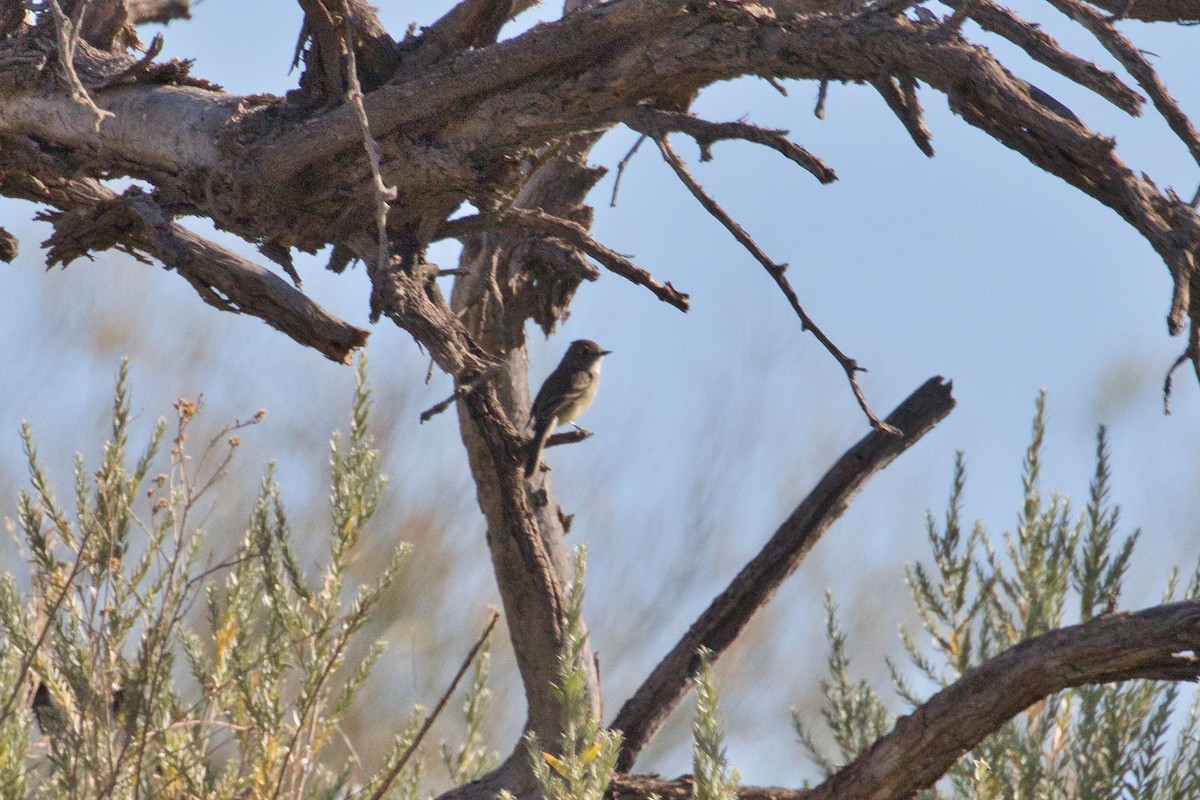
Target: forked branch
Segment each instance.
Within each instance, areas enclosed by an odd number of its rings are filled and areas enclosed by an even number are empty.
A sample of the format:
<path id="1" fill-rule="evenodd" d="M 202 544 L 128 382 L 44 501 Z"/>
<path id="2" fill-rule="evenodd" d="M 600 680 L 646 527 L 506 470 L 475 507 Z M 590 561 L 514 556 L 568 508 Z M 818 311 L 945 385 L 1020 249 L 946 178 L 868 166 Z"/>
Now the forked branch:
<path id="1" fill-rule="evenodd" d="M 825 185 L 837 180 L 835 171 L 806 149 L 786 138 L 787 131 L 769 129 L 743 122 L 713 122 L 685 113 L 662 110 L 644 104 L 639 106 L 624 120 L 628 126 L 646 136 L 661 137 L 670 132 L 680 132 L 692 137 L 700 147 L 700 160 L 706 162 L 712 159 L 711 147 L 714 142 L 740 139 L 772 149 L 802 167 Z"/>

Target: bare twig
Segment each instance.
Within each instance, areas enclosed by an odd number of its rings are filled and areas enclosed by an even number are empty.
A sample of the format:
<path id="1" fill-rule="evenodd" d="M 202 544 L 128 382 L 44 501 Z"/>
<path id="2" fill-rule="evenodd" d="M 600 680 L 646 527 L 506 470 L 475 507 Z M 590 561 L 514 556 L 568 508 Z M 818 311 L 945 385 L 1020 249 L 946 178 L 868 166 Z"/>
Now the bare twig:
<path id="1" fill-rule="evenodd" d="M 85 2 L 78 2 L 75 19 L 68 18 L 56 0 L 47 0 L 48 7 L 54 19 L 59 62 L 72 99 L 77 103 L 89 109 L 94 114 L 94 130 L 98 132 L 104 119 L 114 117 L 113 113 L 99 108 L 83 85 L 74 67 L 74 59 L 79 36 L 79 27 L 86 4 Z"/>
<path id="2" fill-rule="evenodd" d="M 822 79 L 819 84 L 817 98 L 814 110 L 814 117 L 824 120 L 825 114 L 829 83 L 828 79 Z"/>
<path id="3" fill-rule="evenodd" d="M 888 416 L 888 428 L 904 430 L 904 436 L 893 436 L 878 430 L 872 431 L 839 458 L 782 525 L 754 559 L 748 563 L 696 621 L 621 709 L 611 727 L 622 732 L 624 739 L 617 769 L 629 770 L 642 748 L 649 742 L 691 686 L 693 658 L 702 646 L 719 656 L 734 640 L 754 615 L 769 601 L 778 587 L 790 575 L 866 481 L 920 439 L 954 408 L 951 386 L 939 377 L 928 380 Z"/>
<path id="4" fill-rule="evenodd" d="M 410 759 L 442 711 L 461 680 L 492 632 L 499 618 L 498 612 L 493 609 L 482 633 L 461 664 L 450 684 L 413 738 L 401 756 L 384 777 L 379 785 L 369 800 L 381 800 Z"/>
<path id="5" fill-rule="evenodd" d="M 901 122 L 917 147 L 928 157 L 933 157 L 934 151 L 931 142 L 931 134 L 925 123 L 916 93 L 916 82 L 911 76 L 900 76 L 898 80 L 890 75 L 883 75 L 871 82 L 890 109 Z"/>
<path id="6" fill-rule="evenodd" d="M 1164 414 L 1169 415 L 1171 411 L 1170 399 L 1173 387 L 1173 379 L 1175 371 L 1186 361 L 1191 361 L 1196 372 L 1198 380 L 1200 380 L 1200 328 L 1193 322 L 1188 331 L 1188 342 L 1187 346 L 1168 371 L 1164 380 L 1163 391 L 1163 398 Z"/>
<path id="7" fill-rule="evenodd" d="M 645 287 L 659 299 L 685 312 L 689 309 L 688 295 L 677 290 L 668 282 L 664 284 L 656 280 L 650 273 L 594 239 L 585 227 L 576 222 L 551 215 L 539 209 L 527 209 L 512 207 L 503 212 L 501 217 L 503 221 L 561 239 L 584 252 L 609 270 L 631 282 Z"/>
<path id="8" fill-rule="evenodd" d="M 423 424 L 433 417 L 443 412 L 458 399 L 476 389 L 494 376 L 500 367 L 495 366 L 480 373 L 468 382 L 461 383 L 449 397 L 422 412 L 419 416 L 420 423 Z M 432 361 L 429 369 L 432 371 Z"/>
<path id="9" fill-rule="evenodd" d="M 802 307 L 795 292 L 785 277 L 786 265 L 778 264 L 771 260 L 747 232 L 711 197 L 691 174 L 682 160 L 664 137 L 656 137 L 655 141 L 666 160 L 680 179 L 710 214 L 715 217 L 754 258 L 764 267 L 780 289 L 800 320 L 803 330 L 812 333 L 843 368 L 857 401 L 873 428 L 895 435 L 901 435 L 901 431 L 880 420 L 870 408 L 858 383 L 856 373 L 865 370 L 853 359 L 845 355 L 815 323 Z"/>
<path id="10" fill-rule="evenodd" d="M 500 227 L 517 227 L 557 238 L 582 251 L 612 272 L 648 289 L 659 299 L 685 312 L 689 309 L 688 295 L 674 288 L 670 282 L 660 283 L 650 273 L 594 239 L 585 227 L 573 221 L 552 215 L 542 210 L 511 207 L 494 214 L 479 214 L 448 221 L 440 227 L 434 239 L 462 238 Z"/>
<path id="11" fill-rule="evenodd" d="M 387 185 L 382 176 L 379 144 L 372 136 L 368 117 L 363 104 L 363 92 L 358 78 L 350 3 L 345 3 L 343 7 L 343 29 L 347 87 L 346 98 L 354 110 L 371 171 L 378 244 L 378 263 L 381 267 L 388 264 L 390 255 L 387 227 L 387 219 L 391 202 L 397 198 L 397 187 Z"/>
<path id="12" fill-rule="evenodd" d="M 741 122 L 713 122 L 701 119 L 690 114 L 662 110 L 645 105 L 640 105 L 624 120 L 627 125 L 645 136 L 661 137 L 670 132 L 681 132 L 693 138 L 700 147 L 700 161 L 712 160 L 711 145 L 717 141 L 739 139 L 767 147 L 783 155 L 809 172 L 825 185 L 837 179 L 836 172 L 814 155 L 786 138 L 787 131 L 766 129 L 752 124 Z"/>
<path id="13" fill-rule="evenodd" d="M 615 207 L 617 203 L 618 192 L 621 180 L 628 165 L 642 144 L 647 138 L 645 134 L 642 134 L 619 163 L 616 173 L 610 201 L 610 207 Z"/>

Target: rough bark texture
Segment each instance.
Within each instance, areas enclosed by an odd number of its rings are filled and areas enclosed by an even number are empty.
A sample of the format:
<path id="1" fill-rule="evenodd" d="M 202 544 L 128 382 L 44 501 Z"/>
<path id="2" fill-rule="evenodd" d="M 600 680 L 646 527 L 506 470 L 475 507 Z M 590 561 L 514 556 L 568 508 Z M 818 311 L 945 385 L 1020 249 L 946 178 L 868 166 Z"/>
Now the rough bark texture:
<path id="1" fill-rule="evenodd" d="M 498 32 L 529 0 L 464 0 L 427 29 L 396 41 L 364 0 L 298 0 L 306 17 L 297 48 L 298 86 L 285 97 L 233 95 L 189 74 L 189 63 L 156 61 L 160 39 L 142 52 L 132 25 L 188 18 L 188 0 L 76 0 L 32 6 L 0 1 L 0 194 L 36 203 L 55 230 L 45 245 L 52 265 L 113 247 L 179 272 L 207 303 L 253 315 L 335 360 L 347 361 L 367 333 L 331 316 L 302 294 L 290 255 L 332 246 L 331 270 L 361 259 L 371 279 L 370 311 L 411 334 L 455 383 L 461 432 L 487 527 L 487 541 L 527 699 L 527 728 L 551 742 L 561 723 L 549 686 L 562 637 L 567 525 L 545 473 L 523 478 L 529 401 L 525 323 L 553 332 L 580 284 L 609 269 L 681 311 L 688 296 L 592 238 L 585 196 L 600 174 L 585 161 L 599 134 L 621 123 L 652 137 L 680 180 L 767 270 L 803 325 L 839 361 L 874 432 L 850 452 L 650 677 L 616 720 L 629 737 L 623 763 L 630 764 L 686 690 L 694 648 L 728 646 L 868 476 L 908 446 L 951 408 L 948 386 L 932 381 L 886 423 L 875 416 L 854 377 L 860 368 L 810 319 L 783 271 L 702 188 L 666 141 L 670 132 L 692 137 L 706 156 L 712 141 L 736 137 L 773 149 L 824 183 L 837 178 L 829 166 L 784 135 L 746 122 L 702 121 L 687 111 L 700 88 L 739 76 L 857 82 L 874 86 L 921 151 L 932 156 L 932 134 L 921 115 L 920 91 L 940 93 L 963 120 L 1115 211 L 1158 251 L 1173 280 L 1167 328 L 1188 338 L 1181 360 L 1200 368 L 1200 217 L 1188 202 L 1158 187 L 1118 157 L 1112 142 L 963 34 L 967 19 L 1021 47 L 1030 57 L 1130 114 L 1140 114 L 1147 102 L 1200 163 L 1200 136 L 1136 46 L 1115 27 L 1111 17 L 1174 21 L 1200 19 L 1196 0 L 1098 0 L 1048 0 L 1110 52 L 1133 81 L 1097 67 L 992 0 L 946 0 L 953 13 L 942 17 L 913 0 L 614 0 L 603 4 L 569 3 L 562 19 L 497 43 Z M 1197 647 L 1196 605 L 1183 605 L 1091 622 L 1023 644 L 941 693 L 855 762 L 815 790 L 744 789 L 746 798 L 899 798 L 930 784 L 972 743 L 1045 694 L 1080 683 L 1144 677 L 1194 679 L 1193 663 L 1172 654 Z M 534 789 L 524 751 L 517 746 L 501 769 L 449 795 L 490 800 L 501 787 L 528 796 Z M 181 228 L 175 217 L 198 215 L 250 242 L 293 282 Z M 465 254 L 448 302 L 424 251 L 431 241 L 462 237 Z M 687 797 L 687 782 L 621 775 L 612 786 L 620 797 Z M 117 195 L 103 181 L 133 177 L 150 187 Z M 16 238 L 0 228 L 0 258 L 16 253 Z M 479 211 L 473 218 L 448 220 L 466 201 Z M 588 683 L 594 710 L 601 708 L 598 676 Z"/>
<path id="2" fill-rule="evenodd" d="M 720 656 L 736 639 L 755 614 L 768 603 L 777 588 L 788 578 L 832 523 L 845 511 L 855 494 L 873 476 L 921 438 L 954 408 L 950 385 L 935 377 L 918 389 L 887 418 L 887 423 L 902 432 L 901 437 L 876 429 L 841 456 L 762 549 L 698 618 L 690 629 L 623 706 L 611 726 L 625 735 L 618 768 L 628 772 L 642 748 L 649 742 L 691 687 L 697 652 L 704 648 Z"/>

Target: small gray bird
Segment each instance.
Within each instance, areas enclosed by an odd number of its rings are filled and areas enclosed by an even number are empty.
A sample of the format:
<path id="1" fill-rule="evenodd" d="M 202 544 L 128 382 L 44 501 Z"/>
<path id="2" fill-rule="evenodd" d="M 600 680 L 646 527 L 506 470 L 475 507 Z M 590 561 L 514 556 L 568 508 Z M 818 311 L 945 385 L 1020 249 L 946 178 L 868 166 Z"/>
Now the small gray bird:
<path id="1" fill-rule="evenodd" d="M 531 414 L 534 438 L 525 467 L 526 477 L 532 476 L 538 467 L 542 451 L 553 430 L 561 425 L 572 424 L 590 406 L 598 390 L 601 360 L 612 351 L 603 350 L 594 341 L 583 339 L 572 342 L 556 369 L 546 378 L 533 403 Z"/>

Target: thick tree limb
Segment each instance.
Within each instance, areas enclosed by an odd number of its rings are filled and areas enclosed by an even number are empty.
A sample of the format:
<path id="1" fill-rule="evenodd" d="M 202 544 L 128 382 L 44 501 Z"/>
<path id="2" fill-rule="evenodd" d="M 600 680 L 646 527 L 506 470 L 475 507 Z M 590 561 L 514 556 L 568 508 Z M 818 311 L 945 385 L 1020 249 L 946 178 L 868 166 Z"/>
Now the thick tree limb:
<path id="1" fill-rule="evenodd" d="M 1200 599 L 1128 613 L 1108 614 L 1075 626 L 1059 629 L 1022 642 L 968 673 L 908 715 L 900 717 L 892 731 L 822 784 L 810 790 L 744 786 L 737 793 L 742 800 L 904 800 L 935 784 L 959 758 L 1028 707 L 1057 692 L 1074 687 L 1131 680 L 1197 681 L 1200 671 Z M 614 800 L 645 800 L 654 794 L 667 800 L 686 800 L 693 795 L 690 776 L 668 781 L 657 776 L 614 775 L 609 788 Z"/>
<path id="2" fill-rule="evenodd" d="M 520 83 L 557 69 L 566 59 L 580 63 L 605 54 L 619 40 L 645 30 L 645 26 L 665 22 L 682 11 L 679 0 L 645 0 L 635 3 L 615 3 L 603 11 L 569 15 L 557 24 L 543 26 L 484 50 L 463 52 L 443 65 L 402 84 L 385 86 L 364 98 L 374 135 L 382 137 L 401 127 L 435 117 L 470 99 L 487 97 L 506 86 Z M 289 180 L 310 165 L 336 157 L 356 133 L 358 125 L 350 108 L 340 107 L 303 124 L 260 148 L 251 166 L 254 178 L 280 184 Z"/>
<path id="3" fill-rule="evenodd" d="M 114 247 L 132 253 L 140 252 L 155 257 L 185 278 L 208 304 L 224 310 L 256 316 L 304 346 L 312 347 L 334 361 L 349 363 L 355 350 L 365 345 L 368 332 L 336 318 L 274 273 L 165 219 L 161 211 L 148 197 L 134 193 L 122 198 L 95 181 L 83 180 L 48 187 L 44 196 L 26 195 L 26 199 L 42 200 L 70 210 L 61 215 L 48 215 L 57 228 L 48 243 L 48 263 L 66 263 L 89 252 Z"/>
<path id="4" fill-rule="evenodd" d="M 806 800 L 892 800 L 909 797 L 935 783 L 958 758 L 1027 707 L 1056 692 L 1078 686 L 1136 679 L 1182 681 L 1195 681 L 1200 673 L 1200 601 L 1193 600 L 1135 612 L 1107 615 L 1025 641 L 970 672 L 910 714 L 899 718 L 893 731 L 876 742 L 871 748 L 807 795 Z"/>
<path id="5" fill-rule="evenodd" d="M 1119 77 L 1087 60 L 1063 50 L 1056 40 L 1040 28 L 1027 22 L 1008 9 L 987 0 L 946 0 L 946 4 L 957 11 L 970 5 L 968 16 L 975 21 L 985 30 L 1001 36 L 1024 50 L 1033 59 L 1104 98 L 1117 107 L 1134 116 L 1140 115 L 1144 98 L 1126 85 Z"/>
<path id="6" fill-rule="evenodd" d="M 1200 21 L 1200 6 L 1193 0 L 1091 0 L 1091 4 L 1106 10 L 1118 18 L 1133 19 L 1148 22 L 1191 22 Z"/>
<path id="7" fill-rule="evenodd" d="M 694 785 L 691 776 L 685 776 L 675 779 L 665 779 L 655 775 L 613 774 L 609 786 L 609 793 L 613 800 L 648 800 L 652 795 L 667 800 L 690 800 L 693 796 Z M 744 786 L 738 786 L 737 797 L 741 800 L 806 800 L 809 790 L 774 787 Z"/>
<path id="8" fill-rule="evenodd" d="M 169 268 L 177 271 L 187 279 L 206 301 L 221 309 L 258 317 L 303 345 L 312 347 L 332 360 L 349 364 L 355 351 L 365 345 L 369 333 L 331 315 L 297 289 L 272 272 L 167 220 L 147 196 L 127 198 L 129 206 L 145 224 L 150 251 Z"/>
<path id="9" fill-rule="evenodd" d="M 877 430 L 871 432 L 838 459 L 754 559 L 748 563 L 652 672 L 621 709 L 610 727 L 623 733 L 624 739 L 617 769 L 627 771 L 690 688 L 696 652 L 703 646 L 719 656 L 736 638 L 749 621 L 769 601 L 780 584 L 795 571 L 798 565 L 866 482 L 929 431 L 955 407 L 950 384 L 935 377 L 916 390 L 888 418 L 888 424 L 904 432 L 900 437 Z"/>
<path id="10" fill-rule="evenodd" d="M 1200 135 L 1166 88 L 1140 49 L 1114 28 L 1111 22 L 1078 0 L 1048 0 L 1052 6 L 1090 31 L 1137 81 L 1147 93 L 1157 109 L 1171 129 L 1189 150 L 1196 161 L 1200 164 Z"/>

